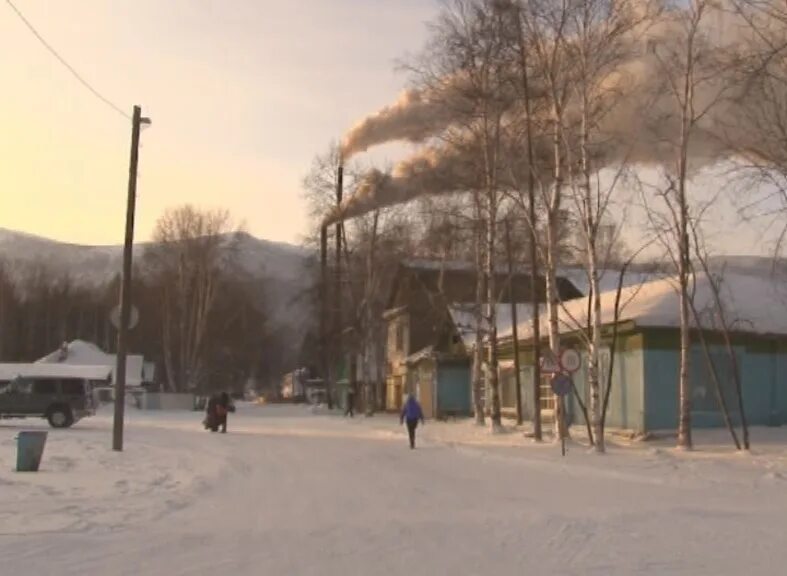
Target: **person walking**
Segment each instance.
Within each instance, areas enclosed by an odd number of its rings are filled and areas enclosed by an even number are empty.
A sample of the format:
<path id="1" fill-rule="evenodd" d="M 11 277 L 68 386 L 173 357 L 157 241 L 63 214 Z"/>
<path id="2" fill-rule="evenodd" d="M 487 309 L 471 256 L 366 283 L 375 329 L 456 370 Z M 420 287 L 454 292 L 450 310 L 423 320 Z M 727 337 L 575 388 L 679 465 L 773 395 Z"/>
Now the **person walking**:
<path id="1" fill-rule="evenodd" d="M 347 391 L 346 398 L 346 410 L 344 415 L 347 416 L 354 417 L 354 407 L 355 391 L 353 386 L 349 386 Z"/>
<path id="2" fill-rule="evenodd" d="M 221 426 L 221 433 L 226 433 L 227 427 L 228 413 L 234 410 L 228 392 L 222 392 L 220 396 L 216 407 L 217 421 L 217 428 Z"/>
<path id="3" fill-rule="evenodd" d="M 423 411 L 414 394 L 409 394 L 401 413 L 400 418 L 400 424 L 405 423 L 406 422 L 411 450 L 415 448 L 415 441 L 416 431 L 419 421 L 423 424 L 424 422 Z"/>
<path id="4" fill-rule="evenodd" d="M 209 399 L 206 406 L 206 414 L 204 422 L 204 426 L 212 432 L 217 432 L 219 424 L 218 405 L 220 401 L 220 397 L 216 394 L 212 394 Z"/>

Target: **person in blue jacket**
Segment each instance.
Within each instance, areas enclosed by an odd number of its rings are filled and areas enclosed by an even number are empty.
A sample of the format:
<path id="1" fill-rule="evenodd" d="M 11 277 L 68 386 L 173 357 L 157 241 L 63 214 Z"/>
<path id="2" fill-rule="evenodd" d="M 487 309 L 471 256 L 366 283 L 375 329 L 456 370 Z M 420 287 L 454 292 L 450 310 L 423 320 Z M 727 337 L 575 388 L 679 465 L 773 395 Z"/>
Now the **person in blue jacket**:
<path id="1" fill-rule="evenodd" d="M 415 435 L 419 420 L 423 425 L 424 419 L 422 409 L 420 405 L 413 394 L 409 394 L 401 413 L 400 420 L 400 424 L 406 422 L 409 438 L 410 446 L 411 450 L 415 448 Z"/>

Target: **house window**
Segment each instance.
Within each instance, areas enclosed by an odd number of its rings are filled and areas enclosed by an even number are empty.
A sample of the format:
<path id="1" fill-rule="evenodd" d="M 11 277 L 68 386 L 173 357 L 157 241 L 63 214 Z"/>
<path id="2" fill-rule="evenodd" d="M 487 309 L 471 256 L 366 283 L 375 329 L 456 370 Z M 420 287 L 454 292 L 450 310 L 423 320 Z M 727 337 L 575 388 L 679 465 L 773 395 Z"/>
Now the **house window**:
<path id="1" fill-rule="evenodd" d="M 399 352 L 403 352 L 405 347 L 404 343 L 405 329 L 403 320 L 399 320 L 396 324 L 396 335 L 395 333 L 396 351 Z"/>
<path id="2" fill-rule="evenodd" d="M 552 389 L 551 382 L 552 375 L 548 374 L 544 374 L 541 378 L 540 393 L 540 404 L 542 417 L 547 418 L 554 418 L 556 411 L 556 397 Z"/>

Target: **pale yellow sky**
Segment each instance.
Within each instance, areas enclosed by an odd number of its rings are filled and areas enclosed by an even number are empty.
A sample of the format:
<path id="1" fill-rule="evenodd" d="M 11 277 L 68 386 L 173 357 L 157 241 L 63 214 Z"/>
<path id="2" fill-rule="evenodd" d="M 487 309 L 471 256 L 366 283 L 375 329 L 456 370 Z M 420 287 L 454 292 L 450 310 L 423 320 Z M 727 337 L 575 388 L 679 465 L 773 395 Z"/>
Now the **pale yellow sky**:
<path id="1" fill-rule="evenodd" d="M 300 197 L 300 182 L 312 158 L 362 116 L 393 100 L 407 79 L 394 71 L 396 59 L 419 49 L 426 35 L 424 23 L 436 13 L 433 0 L 302 0 L 298 2 L 254 0 L 14 0 L 19 8 L 57 50 L 99 91 L 126 110 L 139 103 L 154 125 L 142 133 L 136 239 L 147 240 L 157 218 L 166 207 L 184 203 L 226 207 L 255 235 L 273 240 L 296 241 L 305 231 L 305 208 Z M 76 243 L 105 244 L 122 242 L 128 167 L 130 125 L 81 86 L 34 38 L 4 2 L 0 4 L 0 226 Z"/>

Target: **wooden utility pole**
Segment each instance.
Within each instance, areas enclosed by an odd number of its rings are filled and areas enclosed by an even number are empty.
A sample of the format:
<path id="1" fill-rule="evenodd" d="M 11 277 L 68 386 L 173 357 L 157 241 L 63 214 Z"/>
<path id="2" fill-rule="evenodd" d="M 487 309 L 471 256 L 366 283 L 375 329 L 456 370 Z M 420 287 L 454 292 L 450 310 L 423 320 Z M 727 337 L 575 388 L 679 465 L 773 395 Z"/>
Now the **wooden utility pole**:
<path id="1" fill-rule="evenodd" d="M 328 281 L 327 258 L 328 230 L 327 226 L 323 225 L 320 231 L 320 269 L 321 273 L 320 288 L 320 346 L 321 352 L 322 374 L 326 391 L 326 400 L 331 406 L 330 399 L 329 373 L 330 369 L 330 355 L 328 347 L 328 343 L 329 339 L 328 334 Z"/>
<path id="2" fill-rule="evenodd" d="M 505 236 L 509 275 L 508 281 L 511 306 L 512 330 L 513 355 L 514 359 L 516 407 L 516 419 L 518 425 L 522 425 L 523 421 L 522 406 L 521 381 L 519 351 L 517 303 L 515 298 L 514 281 L 514 264 L 513 253 L 510 234 L 510 219 L 506 217 L 505 224 Z"/>
<path id="3" fill-rule="evenodd" d="M 140 106 L 134 106 L 132 121 L 132 134 L 127 202 L 125 239 L 124 244 L 122 280 L 120 294 L 120 319 L 118 329 L 116 374 L 115 389 L 113 433 L 113 451 L 123 451 L 124 411 L 126 380 L 127 341 L 131 314 L 131 282 L 136 192 L 139 142 L 141 128 L 141 124 L 150 124 L 150 119 L 141 117 L 141 110 Z"/>
<path id="4" fill-rule="evenodd" d="M 342 247 L 343 223 L 340 219 L 335 226 L 335 232 L 336 236 L 335 241 L 335 270 L 334 297 L 334 312 L 333 333 L 335 337 L 334 344 L 334 348 L 337 352 L 332 359 L 332 384 L 335 384 L 339 361 L 343 350 L 342 341 L 343 328 L 342 321 L 341 269 Z M 336 192 L 336 203 L 337 209 L 340 208 L 343 198 L 343 163 L 340 157 L 337 175 Z M 329 391 L 328 400 L 329 408 L 332 407 L 333 401 Z"/>

